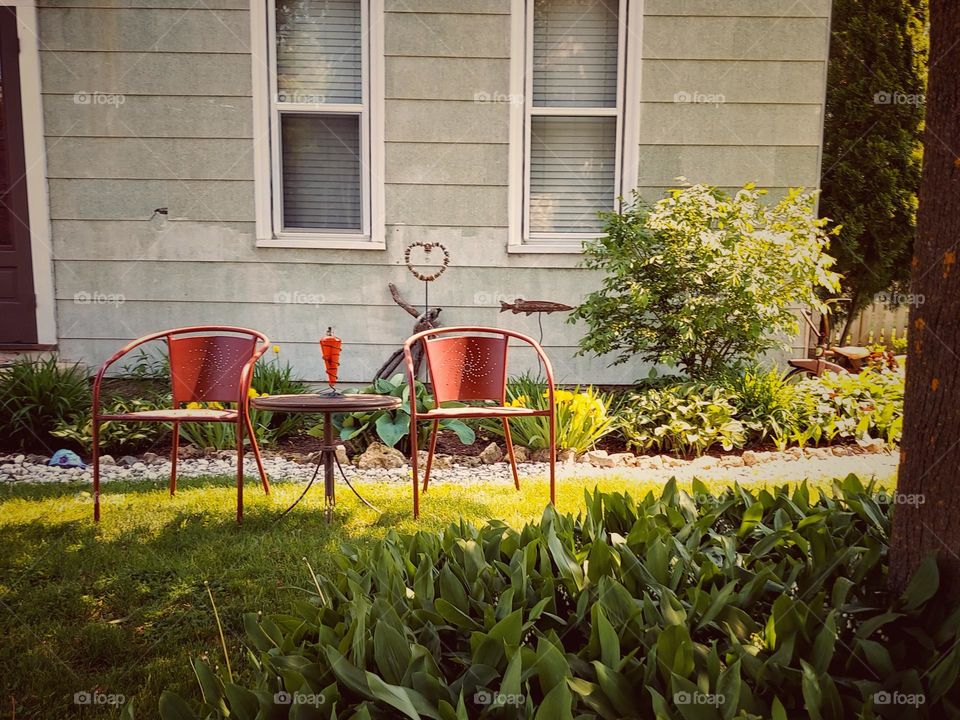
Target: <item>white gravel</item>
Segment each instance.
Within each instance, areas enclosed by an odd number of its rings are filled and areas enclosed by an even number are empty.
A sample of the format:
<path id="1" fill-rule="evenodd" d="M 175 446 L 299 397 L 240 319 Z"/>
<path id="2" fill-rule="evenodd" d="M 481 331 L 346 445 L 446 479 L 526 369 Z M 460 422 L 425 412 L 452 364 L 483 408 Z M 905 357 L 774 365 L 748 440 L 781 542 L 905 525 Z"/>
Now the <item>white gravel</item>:
<path id="1" fill-rule="evenodd" d="M 828 450 L 812 451 L 817 454 L 794 452 L 778 453 L 754 453 L 749 456 L 754 465 L 728 466 L 740 459 L 703 457 L 689 462 L 665 457 L 655 458 L 639 467 L 624 466 L 601 468 L 584 463 L 557 464 L 558 478 L 591 478 L 616 477 L 665 482 L 672 477 L 685 481 L 697 477 L 703 480 L 747 483 L 776 480 L 829 479 L 855 473 L 863 477 L 891 478 L 895 474 L 899 459 L 899 451 L 886 449 L 877 451 L 837 455 Z M 66 482 L 92 482 L 92 470 L 49 467 L 23 455 L 0 456 L 0 483 L 26 482 L 39 483 Z M 431 474 L 431 483 L 454 482 L 458 484 L 493 483 L 513 484 L 509 463 L 496 463 L 473 467 L 457 466 L 447 469 L 434 469 Z M 101 481 L 124 480 L 166 481 L 170 472 L 170 460 L 160 459 L 149 464 L 139 462 L 129 467 L 114 465 L 101 465 Z M 178 463 L 178 477 L 234 476 L 236 462 L 227 458 L 182 459 Z M 307 481 L 314 472 L 315 464 L 300 463 L 280 457 L 266 457 L 265 467 L 270 480 Z M 364 482 L 410 482 L 410 468 L 359 470 L 352 466 L 343 466 L 348 478 Z M 546 463 L 524 463 L 519 467 L 523 477 L 545 477 L 548 471 Z M 252 458 L 245 458 L 245 474 L 256 477 L 258 471 Z"/>

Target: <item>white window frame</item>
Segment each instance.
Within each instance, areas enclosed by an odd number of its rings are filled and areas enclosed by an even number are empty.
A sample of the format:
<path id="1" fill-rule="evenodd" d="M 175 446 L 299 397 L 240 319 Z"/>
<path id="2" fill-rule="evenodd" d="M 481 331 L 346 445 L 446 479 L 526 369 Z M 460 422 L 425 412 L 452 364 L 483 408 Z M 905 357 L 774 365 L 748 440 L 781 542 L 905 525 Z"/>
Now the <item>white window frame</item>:
<path id="1" fill-rule="evenodd" d="M 637 185 L 639 170 L 639 134 L 640 70 L 642 43 L 643 0 L 619 0 L 618 43 L 618 76 L 616 106 L 611 108 L 533 107 L 533 48 L 534 0 L 512 0 L 510 95 L 524 100 L 511 105 L 508 251 L 524 253 L 581 253 L 584 242 L 602 236 L 602 233 L 533 233 L 529 231 L 531 126 L 533 117 L 616 117 L 616 153 L 615 160 L 614 207 L 619 207 L 618 197 L 627 197 Z"/>
<path id="2" fill-rule="evenodd" d="M 254 172 L 256 239 L 257 247 L 271 247 L 385 250 L 384 195 L 384 63 L 383 0 L 361 0 L 362 74 L 362 104 L 303 104 L 278 102 L 276 63 L 275 0 L 250 0 L 253 91 Z M 282 225 L 282 163 L 280 139 L 280 116 L 284 113 L 297 114 L 360 115 L 361 161 L 361 230 L 286 231 Z"/>

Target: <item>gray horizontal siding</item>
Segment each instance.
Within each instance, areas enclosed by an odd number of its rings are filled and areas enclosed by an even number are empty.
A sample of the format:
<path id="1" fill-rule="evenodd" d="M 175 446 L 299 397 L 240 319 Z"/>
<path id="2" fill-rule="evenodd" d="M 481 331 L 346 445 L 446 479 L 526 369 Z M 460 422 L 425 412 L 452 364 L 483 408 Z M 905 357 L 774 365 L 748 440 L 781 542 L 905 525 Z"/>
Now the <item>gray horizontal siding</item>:
<path id="1" fill-rule="evenodd" d="M 820 60 L 825 57 L 829 45 L 827 18 L 707 17 L 648 16 L 644 30 L 643 57 L 649 59 L 700 59 L 745 61 L 762 60 Z"/>
<path id="2" fill-rule="evenodd" d="M 482 58 L 510 58 L 510 18 L 505 15 L 471 14 L 452 14 L 435 13 L 387 12 L 385 18 L 385 51 L 388 56 L 425 57 Z"/>
<path id="3" fill-rule="evenodd" d="M 659 187 L 670 184 L 678 177 L 719 185 L 732 186 L 746 182 L 745 177 L 763 187 L 803 186 L 816 187 L 819 181 L 819 152 L 817 147 L 758 147 L 674 145 L 641 145 L 640 150 L 640 168 L 639 185 Z"/>
<path id="4" fill-rule="evenodd" d="M 132 52 L 52 52 L 42 51 L 40 59 L 44 93 L 51 94 L 102 93 L 132 95 L 154 95 L 249 96 L 251 92 L 251 57 L 247 54 Z M 77 105 L 89 109 L 90 105 Z"/>
<path id="5" fill-rule="evenodd" d="M 654 103 L 641 103 L 640 127 L 642 144 L 663 145 L 719 145 L 748 146 L 758 145 L 781 146 L 819 146 L 821 137 L 822 109 L 818 103 L 809 105 L 761 103 L 740 104 L 728 103 L 686 103 L 682 102 Z"/>
<path id="6" fill-rule="evenodd" d="M 747 17 L 751 16 L 780 17 L 829 17 L 831 4 L 829 0 L 644 0 L 644 11 L 646 15 L 707 16 L 736 16 Z"/>
<path id="7" fill-rule="evenodd" d="M 59 138 L 48 143 L 48 174 L 51 179 L 102 178 L 113 179 L 124 178 L 136 180 L 157 179 L 182 180 L 253 180 L 253 166 L 250 140 L 246 139 Z"/>
<path id="8" fill-rule="evenodd" d="M 509 92 L 509 59 L 468 58 L 436 58 L 392 57 L 386 60 L 385 73 L 385 95 L 387 99 L 486 101 L 502 96 L 506 97 Z"/>
<path id="9" fill-rule="evenodd" d="M 65 95 L 47 94 L 44 99 L 44 115 L 45 131 L 48 136 L 174 138 L 190 137 L 203 138 L 252 138 L 252 101 L 250 97 L 158 96 L 126 95 L 121 104 L 111 103 L 79 105 L 73 94 Z"/>
<path id="10" fill-rule="evenodd" d="M 646 61 L 642 65 L 641 96 L 644 101 L 661 102 L 673 102 L 678 92 L 723 95 L 726 103 L 786 104 L 791 103 L 822 104 L 824 96 L 823 74 L 825 62 L 785 62 L 777 60 L 751 62 L 674 59 Z"/>
<path id="11" fill-rule="evenodd" d="M 40 10 L 40 45 L 47 51 L 110 51 L 139 52 L 145 50 L 160 52 L 221 53 L 250 53 L 249 13 L 245 11 L 210 9 L 201 3 L 190 9 L 133 9 L 120 12 L 110 8 L 44 8 Z"/>

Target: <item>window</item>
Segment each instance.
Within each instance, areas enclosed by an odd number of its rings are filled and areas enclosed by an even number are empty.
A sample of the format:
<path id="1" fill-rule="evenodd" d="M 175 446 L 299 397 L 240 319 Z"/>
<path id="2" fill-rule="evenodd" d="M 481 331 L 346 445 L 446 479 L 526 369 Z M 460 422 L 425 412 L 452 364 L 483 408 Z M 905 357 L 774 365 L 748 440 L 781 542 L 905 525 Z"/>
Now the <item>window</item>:
<path id="1" fill-rule="evenodd" d="M 261 165 L 267 153 L 269 185 L 263 180 L 261 169 L 255 169 L 258 190 L 257 235 L 259 245 L 319 247 L 382 247 L 382 198 L 372 185 L 372 175 L 382 184 L 382 149 L 382 112 L 373 113 L 372 99 L 381 98 L 380 81 L 383 54 L 381 22 L 372 22 L 371 15 L 382 13 L 381 0 L 269 0 L 265 25 L 268 99 L 258 100 L 256 67 L 254 101 L 266 106 L 261 122 L 267 126 L 263 134 L 270 140 L 266 154 L 260 144 Z"/>
<path id="2" fill-rule="evenodd" d="M 636 144 L 636 133 L 624 131 L 627 120 L 634 124 L 635 114 L 624 112 L 626 89 L 628 0 L 527 0 L 522 26 L 514 19 L 513 83 L 516 87 L 519 72 L 523 85 L 522 115 L 515 111 L 514 123 L 523 127 L 511 137 L 511 143 L 522 143 L 522 153 L 514 152 L 514 168 L 522 168 L 522 198 L 511 217 L 511 249 L 523 244 L 532 250 L 579 251 L 582 241 L 602 234 L 602 223 L 597 212 L 614 210 L 617 196 L 632 189 L 637 171 L 624 172 L 625 162 L 633 162 L 637 151 L 623 152 L 628 143 Z"/>

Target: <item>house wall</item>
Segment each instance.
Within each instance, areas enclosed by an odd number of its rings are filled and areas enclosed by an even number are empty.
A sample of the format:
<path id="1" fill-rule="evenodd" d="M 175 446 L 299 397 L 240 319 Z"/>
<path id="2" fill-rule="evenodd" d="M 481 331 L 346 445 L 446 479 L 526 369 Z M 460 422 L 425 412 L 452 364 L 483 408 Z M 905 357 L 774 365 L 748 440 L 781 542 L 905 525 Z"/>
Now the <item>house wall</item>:
<path id="1" fill-rule="evenodd" d="M 498 314 L 498 300 L 518 296 L 577 304 L 598 278 L 576 267 L 578 255 L 507 253 L 509 103 L 475 103 L 476 93 L 509 94 L 510 0 L 385 0 L 385 146 L 386 251 L 261 248 L 255 247 L 251 76 L 249 0 L 39 0 L 41 63 L 60 346 L 65 357 L 97 364 L 128 339 L 165 327 L 206 323 L 247 325 L 264 331 L 282 347 L 282 355 L 313 380 L 323 376 L 316 340 L 331 323 L 345 342 L 341 377 L 351 382 L 365 382 L 411 330 L 413 320 L 392 302 L 385 285 L 394 281 L 409 299 L 422 304 L 422 286 L 403 268 L 403 246 L 415 240 L 444 242 L 452 255 L 451 267 L 430 289 L 430 305 L 442 305 L 444 324 L 497 324 L 539 336 L 537 318 Z M 829 0 L 645 0 L 642 45 L 639 170 L 641 194 L 654 199 L 678 176 L 726 187 L 753 180 L 777 193 L 789 186 L 817 186 L 828 37 Z M 629 382 L 647 371 L 638 364 L 609 368 L 605 359 L 573 356 L 583 328 L 565 325 L 563 314 L 543 317 L 543 341 L 562 381 Z M 702 95 L 723 96 L 716 102 L 684 102 Z"/>

